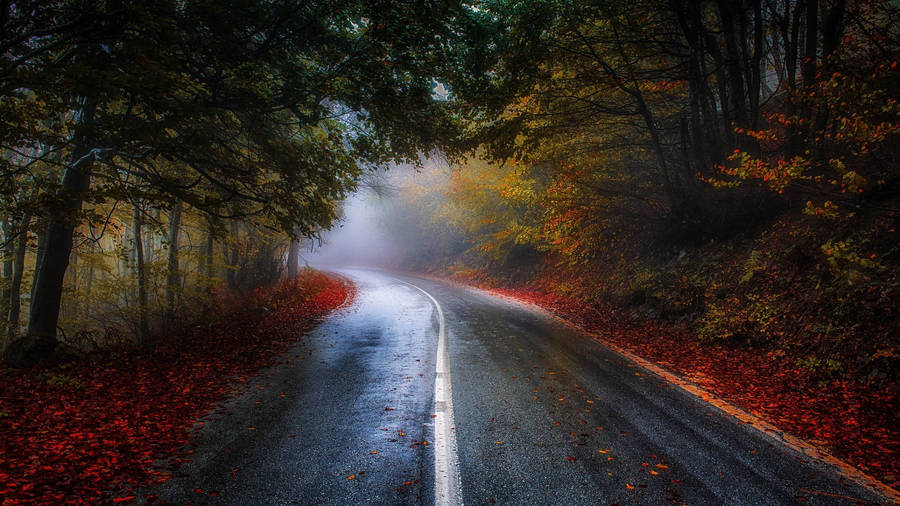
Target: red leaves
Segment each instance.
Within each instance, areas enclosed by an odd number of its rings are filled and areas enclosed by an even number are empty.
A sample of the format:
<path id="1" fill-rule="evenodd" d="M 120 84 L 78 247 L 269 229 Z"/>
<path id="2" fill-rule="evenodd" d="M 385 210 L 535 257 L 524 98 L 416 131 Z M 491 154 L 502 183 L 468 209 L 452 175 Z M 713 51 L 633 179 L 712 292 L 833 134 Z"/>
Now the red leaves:
<path id="1" fill-rule="evenodd" d="M 792 358 L 767 355 L 751 348 L 736 348 L 723 345 L 699 345 L 695 335 L 683 327 L 657 324 L 651 321 L 629 321 L 611 308 L 602 308 L 534 288 L 494 289 L 501 295 L 511 296 L 546 308 L 635 354 L 670 369 L 727 401 L 747 411 L 760 414 L 778 427 L 803 439 L 826 446 L 832 454 L 891 484 L 900 473 L 900 426 L 895 423 L 900 409 L 897 393 L 890 385 L 878 388 L 845 381 L 834 381 L 824 384 L 811 380 L 807 370 L 799 369 Z M 657 469 L 666 470 L 666 464 L 658 464 Z"/>
<path id="2" fill-rule="evenodd" d="M 223 303 L 222 318 L 210 325 L 192 327 L 147 353 L 127 350 L 95 356 L 92 362 L 74 363 L 34 372 L 0 370 L 0 503 L 49 504 L 99 502 L 106 491 L 132 489 L 168 479 L 171 473 L 153 466 L 154 461 L 167 461 L 173 466 L 185 461 L 188 454 L 179 451 L 188 441 L 195 421 L 228 395 L 230 379 L 251 375 L 297 341 L 312 320 L 344 302 L 352 288 L 322 274 L 309 272 L 292 282 L 245 297 L 231 296 Z M 129 503 L 136 497 L 123 493 L 106 501 Z M 265 305 L 270 311 L 258 310 Z"/>

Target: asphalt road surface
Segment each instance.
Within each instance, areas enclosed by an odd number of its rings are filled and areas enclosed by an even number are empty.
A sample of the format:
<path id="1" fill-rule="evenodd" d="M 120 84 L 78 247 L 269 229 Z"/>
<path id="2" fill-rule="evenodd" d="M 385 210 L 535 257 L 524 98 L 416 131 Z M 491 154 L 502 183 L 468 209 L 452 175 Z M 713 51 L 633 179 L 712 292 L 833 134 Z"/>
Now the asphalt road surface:
<path id="1" fill-rule="evenodd" d="M 179 469 L 179 476 L 150 492 L 173 504 L 461 504 L 825 504 L 884 503 L 884 497 L 841 477 L 829 466 L 813 461 L 666 382 L 537 309 L 471 289 L 377 270 L 340 270 L 359 286 L 356 301 L 328 318 L 277 365 L 245 383 L 242 394 L 222 407 L 200 429 L 192 461 Z"/>

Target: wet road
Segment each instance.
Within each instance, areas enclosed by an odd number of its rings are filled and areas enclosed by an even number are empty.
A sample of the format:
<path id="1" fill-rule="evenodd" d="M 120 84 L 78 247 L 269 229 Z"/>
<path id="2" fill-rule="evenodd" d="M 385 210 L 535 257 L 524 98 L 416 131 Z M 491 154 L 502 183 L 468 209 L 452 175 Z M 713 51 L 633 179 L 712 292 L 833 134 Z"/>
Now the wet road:
<path id="1" fill-rule="evenodd" d="M 677 388 L 534 308 L 473 290 L 424 279 L 367 270 L 341 270 L 358 285 L 357 300 L 320 325 L 277 366 L 248 381 L 241 395 L 223 406 L 201 429 L 193 460 L 179 469 L 180 476 L 152 492 L 171 503 L 254 504 L 653 504 L 853 504 L 853 499 L 876 503 L 885 501 L 872 491 L 840 478 L 829 466 L 812 461 Z"/>

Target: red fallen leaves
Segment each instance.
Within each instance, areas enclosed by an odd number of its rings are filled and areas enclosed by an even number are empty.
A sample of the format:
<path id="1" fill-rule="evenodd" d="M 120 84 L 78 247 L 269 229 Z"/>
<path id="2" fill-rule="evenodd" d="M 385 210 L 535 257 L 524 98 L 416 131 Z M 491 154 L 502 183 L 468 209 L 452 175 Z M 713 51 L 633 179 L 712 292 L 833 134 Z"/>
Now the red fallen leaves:
<path id="1" fill-rule="evenodd" d="M 291 347 L 314 320 L 352 297 L 352 287 L 339 280 L 314 272 L 305 272 L 299 279 L 245 296 L 229 295 L 219 320 L 209 325 L 190 327 L 148 351 L 126 350 L 99 355 L 88 361 L 27 372 L 0 368 L 0 503 L 44 504 L 113 502 L 128 503 L 135 498 L 129 494 L 103 499 L 106 491 L 131 489 L 169 479 L 171 466 L 186 460 L 187 452 L 180 450 L 189 440 L 193 424 L 228 395 L 232 378 L 249 376 Z"/>
<path id="2" fill-rule="evenodd" d="M 760 414 L 780 428 L 803 439 L 827 446 L 831 454 L 892 485 L 900 474 L 900 401 L 894 388 L 889 385 L 877 388 L 846 381 L 836 381 L 823 385 L 812 380 L 807 372 L 797 367 L 789 357 L 774 357 L 749 349 L 715 345 L 701 345 L 689 330 L 674 325 L 666 326 L 650 322 L 628 322 L 617 317 L 615 311 L 596 307 L 557 295 L 526 289 L 494 289 L 499 293 L 542 306 L 595 333 L 629 351 L 681 374 L 707 390 L 749 412 Z"/>

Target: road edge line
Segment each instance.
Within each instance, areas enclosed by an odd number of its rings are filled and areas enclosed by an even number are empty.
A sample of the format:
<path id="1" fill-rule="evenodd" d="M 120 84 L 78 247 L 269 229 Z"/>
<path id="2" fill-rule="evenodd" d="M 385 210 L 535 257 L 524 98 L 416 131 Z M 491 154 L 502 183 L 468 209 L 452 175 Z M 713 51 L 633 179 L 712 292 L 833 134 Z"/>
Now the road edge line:
<path id="1" fill-rule="evenodd" d="M 434 470 L 435 490 L 434 503 L 439 506 L 462 505 L 461 487 L 453 412 L 451 379 L 445 320 L 442 308 L 436 299 L 429 293 L 417 285 L 400 280 L 402 282 L 418 290 L 430 300 L 434 307 L 438 317 L 438 338 L 435 369 L 434 406 Z"/>
<path id="2" fill-rule="evenodd" d="M 881 494 L 893 504 L 900 504 L 900 491 L 880 481 L 856 467 L 830 454 L 827 450 L 784 431 L 759 416 L 749 413 L 670 371 L 621 347 L 549 310 L 541 305 L 506 295 L 494 293 L 471 285 L 463 285 L 468 288 L 476 290 L 494 297 L 511 300 L 539 311 L 553 319 L 586 336 L 598 344 L 605 347 L 697 399 L 713 406 L 766 436 L 803 455 L 836 468 L 841 476 L 848 478 L 860 485 Z"/>

